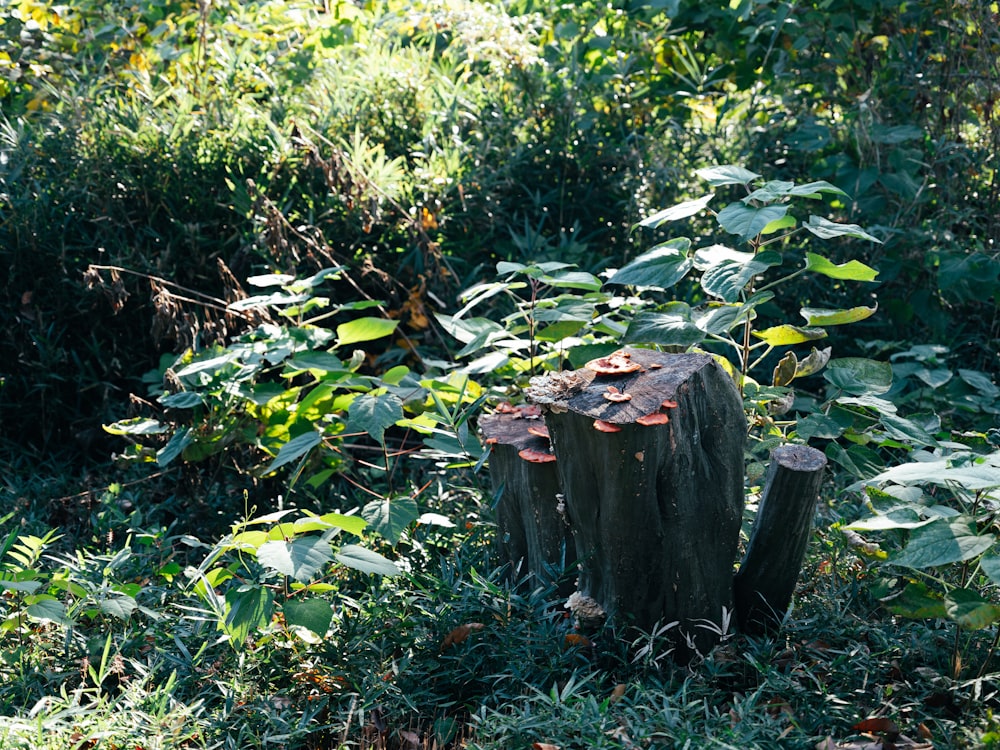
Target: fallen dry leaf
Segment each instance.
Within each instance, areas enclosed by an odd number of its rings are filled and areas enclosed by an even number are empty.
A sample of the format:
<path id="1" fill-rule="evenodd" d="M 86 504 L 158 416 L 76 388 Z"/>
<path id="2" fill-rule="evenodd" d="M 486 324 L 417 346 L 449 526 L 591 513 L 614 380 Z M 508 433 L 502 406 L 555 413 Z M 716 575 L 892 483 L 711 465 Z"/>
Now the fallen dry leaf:
<path id="1" fill-rule="evenodd" d="M 532 750 L 561 750 L 561 747 L 550 743 L 535 742 L 532 746 Z"/>
<path id="2" fill-rule="evenodd" d="M 851 727 L 859 732 L 874 733 L 882 733 L 894 735 L 899 733 L 899 728 L 897 724 L 890 719 L 883 717 L 874 717 L 859 722 Z"/>
<path id="3" fill-rule="evenodd" d="M 564 644 L 567 648 L 572 647 L 591 647 L 594 645 L 592 641 L 584 635 L 576 633 L 569 633 L 564 638 Z"/>
<path id="4" fill-rule="evenodd" d="M 459 644 L 466 640 L 471 632 L 481 630 L 486 626 L 482 623 L 476 622 L 472 622 L 458 626 L 449 632 L 441 644 L 440 649 L 442 651 L 453 645 Z"/>
<path id="5" fill-rule="evenodd" d="M 624 695 L 626 691 L 626 683 L 618 683 L 612 691 L 609 699 L 611 704 L 617 703 Z"/>

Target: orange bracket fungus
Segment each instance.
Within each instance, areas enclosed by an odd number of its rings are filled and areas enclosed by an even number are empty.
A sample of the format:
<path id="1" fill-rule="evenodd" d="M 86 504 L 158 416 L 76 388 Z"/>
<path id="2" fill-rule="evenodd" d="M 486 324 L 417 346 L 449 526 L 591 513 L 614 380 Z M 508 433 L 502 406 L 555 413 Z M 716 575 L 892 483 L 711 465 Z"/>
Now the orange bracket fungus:
<path id="1" fill-rule="evenodd" d="M 617 351 L 606 357 L 594 359 L 586 363 L 585 368 L 600 376 L 605 375 L 620 375 L 635 372 L 642 369 L 642 365 L 632 360 L 629 352 Z"/>

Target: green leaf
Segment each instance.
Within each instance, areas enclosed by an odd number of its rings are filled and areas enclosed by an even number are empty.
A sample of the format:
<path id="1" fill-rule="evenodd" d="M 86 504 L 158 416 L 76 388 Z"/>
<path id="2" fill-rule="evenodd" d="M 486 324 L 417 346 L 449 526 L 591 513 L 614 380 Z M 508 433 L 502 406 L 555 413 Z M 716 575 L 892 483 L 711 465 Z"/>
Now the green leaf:
<path id="1" fill-rule="evenodd" d="M 193 442 L 194 437 L 189 427 L 184 427 L 177 430 L 165 446 L 157 451 L 156 456 L 157 464 L 162 467 L 166 466 L 176 458 Z"/>
<path id="2" fill-rule="evenodd" d="M 1000 584 L 1000 555 L 994 554 L 989 555 L 985 555 L 980 559 L 980 564 L 982 572 L 987 575 L 994 584 Z"/>
<path id="3" fill-rule="evenodd" d="M 815 253 L 806 252 L 806 270 L 814 272 L 834 279 L 870 282 L 874 281 L 879 272 L 855 260 L 838 265 Z"/>
<path id="4" fill-rule="evenodd" d="M 318 536 L 303 536 L 285 541 L 268 541 L 258 547 L 257 558 L 261 565 L 282 575 L 291 577 L 300 582 L 308 584 L 334 557 L 330 542 L 331 535 L 326 533 Z"/>
<path id="5" fill-rule="evenodd" d="M 945 618 L 947 613 L 944 601 L 939 595 L 929 589 L 925 584 L 917 582 L 909 582 L 901 593 L 893 597 L 882 600 L 887 609 L 895 615 L 916 619 L 937 618 Z"/>
<path id="6" fill-rule="evenodd" d="M 793 228 L 797 225 L 797 221 L 793 215 L 787 215 L 783 217 L 771 222 L 764 227 L 760 232 L 761 235 L 768 235 L 785 229 L 789 229 Z"/>
<path id="7" fill-rule="evenodd" d="M 710 303 L 706 309 L 696 310 L 693 314 L 693 321 L 697 327 L 710 335 L 724 335 L 744 317 L 740 314 L 744 312 L 741 305 L 729 303 Z"/>
<path id="8" fill-rule="evenodd" d="M 338 325 L 336 331 L 338 347 L 378 339 L 389 335 L 395 331 L 399 321 L 372 317 L 363 317 Z"/>
<path id="9" fill-rule="evenodd" d="M 812 215 L 803 225 L 811 233 L 823 239 L 828 239 L 840 236 L 847 236 L 872 241 L 882 245 L 882 241 L 864 231 L 860 226 L 853 224 L 844 224 L 830 221 L 824 218 Z"/>
<path id="10" fill-rule="evenodd" d="M 134 597 L 123 595 L 112 595 L 100 600 L 99 607 L 102 612 L 123 621 L 127 621 L 138 606 Z"/>
<path id="11" fill-rule="evenodd" d="M 287 599 L 282 607 L 285 621 L 288 626 L 302 627 L 321 637 L 325 636 L 330 626 L 333 616 L 333 611 L 329 602 L 319 597 L 313 597 L 302 599 Z"/>
<path id="12" fill-rule="evenodd" d="M 828 334 L 821 328 L 803 328 L 785 324 L 758 331 L 752 331 L 753 336 L 762 340 L 771 346 L 779 346 L 790 345 L 823 338 Z"/>
<path id="13" fill-rule="evenodd" d="M 781 255 L 773 251 L 766 251 L 758 253 L 740 252 L 719 245 L 699 250 L 696 254 L 696 264 L 705 269 L 700 282 L 706 293 L 730 303 L 735 302 L 750 281 L 756 276 L 773 267 L 780 265 L 782 261 Z"/>
<path id="14" fill-rule="evenodd" d="M 403 418 L 402 401 L 396 394 L 388 393 L 377 395 L 366 393 L 355 399 L 348 408 L 348 423 L 347 430 L 352 432 L 363 431 L 367 433 L 375 440 L 381 444 L 384 439 L 385 430 Z"/>
<path id="15" fill-rule="evenodd" d="M 564 270 L 542 275 L 538 280 L 555 288 L 562 288 L 579 289 L 587 291 L 599 291 L 603 284 L 599 278 L 589 273 L 581 271 L 572 271 Z"/>
<path id="16" fill-rule="evenodd" d="M 74 623 L 67 615 L 66 607 L 63 603 L 53 598 L 44 598 L 29 605 L 24 612 L 31 618 L 37 620 L 53 622 L 65 626 L 70 626 Z"/>
<path id="17" fill-rule="evenodd" d="M 0 580 L 0 589 L 6 590 L 17 591 L 25 593 L 33 593 L 41 587 L 42 581 L 32 580 L 15 581 L 11 580 Z"/>
<path id="18" fill-rule="evenodd" d="M 687 218 L 704 210 L 715 194 L 710 193 L 700 198 L 683 202 L 662 210 L 642 220 L 637 226 L 648 227 L 657 227 L 664 223 Z"/>
<path id="19" fill-rule="evenodd" d="M 935 521 L 935 518 L 921 519 L 916 510 L 911 507 L 902 507 L 893 509 L 883 513 L 856 521 L 845 527 L 857 531 L 881 531 L 905 529 L 911 530 L 925 526 Z"/>
<path id="20" fill-rule="evenodd" d="M 396 565 L 381 555 L 370 550 L 354 545 L 343 545 L 335 556 L 340 563 L 366 573 L 390 576 L 398 575 L 400 571 Z"/>
<path id="21" fill-rule="evenodd" d="M 623 338 L 623 343 L 640 343 L 673 346 L 688 347 L 699 343 L 705 339 L 706 333 L 695 324 L 678 315 L 648 311 L 643 311 L 634 316 L 630 322 Z"/>
<path id="22" fill-rule="evenodd" d="M 997 539 L 992 535 L 977 535 L 973 523 L 965 517 L 957 520 L 935 519 L 933 523 L 914 530 L 906 547 L 900 552 L 890 558 L 889 562 L 901 566 L 922 569 L 965 561 L 981 555 L 995 543 Z"/>
<path id="23" fill-rule="evenodd" d="M 836 387 L 851 395 L 879 394 L 887 392 L 892 384 L 892 368 L 888 363 L 862 358 L 838 358 L 829 361 L 823 375 L 825 379 Z"/>
<path id="24" fill-rule="evenodd" d="M 895 466 L 872 477 L 869 481 L 875 485 L 891 481 L 901 485 L 924 484 L 932 484 L 940 486 L 956 485 L 972 491 L 1000 488 L 1000 466 L 997 462 L 998 454 L 991 454 L 991 460 L 961 463 L 955 462 L 954 457 L 937 460 L 912 462 Z"/>
<path id="25" fill-rule="evenodd" d="M 786 214 L 789 206 L 783 205 L 771 205 L 755 207 L 748 206 L 741 202 L 733 202 L 717 213 L 717 221 L 724 230 L 739 237 L 743 242 L 751 239 L 761 233 L 763 229 L 774 222 L 781 220 Z"/>
<path id="26" fill-rule="evenodd" d="M 281 447 L 277 455 L 270 465 L 264 469 L 264 473 L 268 474 L 289 463 L 297 460 L 308 453 L 322 442 L 322 435 L 314 430 L 310 430 L 290 440 Z"/>
<path id="27" fill-rule="evenodd" d="M 164 395 L 158 398 L 159 403 L 168 408 L 187 409 L 202 405 L 204 402 L 203 397 L 198 393 L 190 391 L 181 391 L 176 393 Z"/>
<path id="28" fill-rule="evenodd" d="M 877 310 L 877 305 L 873 307 L 860 306 L 848 309 L 842 309 L 836 310 L 806 307 L 800 308 L 800 314 L 805 318 L 807 326 L 833 326 L 854 323 L 872 316 Z"/>
<path id="29" fill-rule="evenodd" d="M 319 351 L 305 351 L 286 361 L 286 368 L 292 370 L 310 370 L 322 373 L 341 372 L 345 373 L 349 372 L 341 358 L 331 352 Z"/>
<path id="30" fill-rule="evenodd" d="M 682 279 L 692 269 L 692 262 L 687 254 L 691 244 L 688 238 L 676 238 L 655 247 L 639 256 L 614 274 L 607 283 L 668 289 Z"/>
<path id="31" fill-rule="evenodd" d="M 103 426 L 104 431 L 114 435 L 141 435 L 162 434 L 169 431 L 170 426 L 153 419 L 138 417 L 133 418 L 117 421 L 112 424 Z"/>
<path id="32" fill-rule="evenodd" d="M 265 627 L 270 623 L 273 611 L 273 594 L 269 589 L 259 585 L 247 584 L 228 590 L 225 597 L 228 611 L 219 627 L 229 635 L 235 646 L 241 646 L 253 631 Z"/>
<path id="33" fill-rule="evenodd" d="M 804 359 L 799 361 L 797 367 L 795 375 L 796 378 L 810 376 L 820 371 L 826 366 L 830 359 L 832 351 L 832 347 L 827 347 L 821 351 L 812 347 L 810 354 Z"/>
<path id="34" fill-rule="evenodd" d="M 802 439 L 808 441 L 815 438 L 826 439 L 835 439 L 841 436 L 848 428 L 832 417 L 826 415 L 814 413 L 803 418 L 798 421 L 795 428 L 796 435 Z"/>
<path id="35" fill-rule="evenodd" d="M 938 442 L 933 436 L 913 421 L 894 414 L 882 413 L 880 417 L 880 421 L 889 436 L 896 440 L 923 446 L 937 446 Z"/>
<path id="36" fill-rule="evenodd" d="M 341 529 L 356 536 L 360 537 L 368 523 L 359 516 L 336 513 L 328 513 L 318 517 L 310 516 L 296 520 L 293 525 L 294 533 L 299 534 L 317 530 L 324 531 L 331 528 Z"/>
<path id="37" fill-rule="evenodd" d="M 970 630 L 977 630 L 985 628 L 1000 620 L 1000 607 L 982 598 L 980 594 L 972 590 L 960 588 L 948 592 L 945 597 L 945 605 L 948 617 L 964 628 Z"/>
<path id="38" fill-rule="evenodd" d="M 696 170 L 696 174 L 714 187 L 736 184 L 744 184 L 749 183 L 761 177 L 760 175 L 735 165 L 722 165 Z"/>
<path id="39" fill-rule="evenodd" d="M 416 501 L 412 497 L 404 496 L 391 499 L 387 498 L 375 500 L 365 505 L 361 512 L 362 517 L 367 521 L 368 525 L 393 545 L 397 544 L 402 533 L 417 519 L 419 512 Z"/>

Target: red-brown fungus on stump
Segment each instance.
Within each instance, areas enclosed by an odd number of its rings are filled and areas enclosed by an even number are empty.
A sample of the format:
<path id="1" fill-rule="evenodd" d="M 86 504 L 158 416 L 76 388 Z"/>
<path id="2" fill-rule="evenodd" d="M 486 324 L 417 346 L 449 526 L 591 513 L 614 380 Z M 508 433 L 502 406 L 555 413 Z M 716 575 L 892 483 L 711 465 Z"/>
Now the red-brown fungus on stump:
<path id="1" fill-rule="evenodd" d="M 669 399 L 667 399 L 662 402 L 661 407 L 665 409 L 676 408 L 678 405 L 677 401 Z"/>
<path id="2" fill-rule="evenodd" d="M 527 432 L 532 435 L 546 439 L 550 439 L 550 434 L 548 428 L 542 423 L 528 427 Z"/>
<path id="3" fill-rule="evenodd" d="M 497 405 L 494 413 L 511 415 L 515 418 L 535 419 L 541 417 L 541 407 L 535 404 L 527 404 L 515 406 L 509 402 L 505 401 Z"/>
<path id="4" fill-rule="evenodd" d="M 614 403 L 618 403 L 631 400 L 632 396 L 628 394 L 623 393 L 613 386 L 607 386 L 607 392 L 602 394 L 604 399 Z"/>
<path id="5" fill-rule="evenodd" d="M 556 456 L 550 452 L 527 448 L 519 451 L 518 454 L 522 459 L 531 463 L 546 463 L 556 461 Z"/>
<path id="6" fill-rule="evenodd" d="M 620 375 L 635 372 L 643 368 L 640 364 L 631 360 L 631 356 L 628 352 L 618 351 L 604 357 L 595 359 L 586 363 L 585 368 L 594 372 L 599 376 L 606 375 Z"/>
<path id="7" fill-rule="evenodd" d="M 622 430 L 621 426 L 603 420 L 597 419 L 592 423 L 595 430 L 608 433 L 620 432 Z"/>
<path id="8" fill-rule="evenodd" d="M 669 417 L 665 414 L 661 412 L 656 412 L 636 418 L 635 423 L 645 426 L 650 426 L 654 425 L 665 424 L 669 422 Z"/>

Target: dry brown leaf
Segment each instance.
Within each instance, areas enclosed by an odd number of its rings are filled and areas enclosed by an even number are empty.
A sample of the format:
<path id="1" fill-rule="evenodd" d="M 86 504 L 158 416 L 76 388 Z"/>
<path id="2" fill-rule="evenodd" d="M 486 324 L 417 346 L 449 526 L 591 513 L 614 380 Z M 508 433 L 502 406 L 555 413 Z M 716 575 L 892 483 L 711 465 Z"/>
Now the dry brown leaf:
<path id="1" fill-rule="evenodd" d="M 482 623 L 476 622 L 472 622 L 458 626 L 449 632 L 441 644 L 440 649 L 442 651 L 453 645 L 459 644 L 466 640 L 471 632 L 481 630 L 486 626 Z"/>
<path id="2" fill-rule="evenodd" d="M 618 683 L 612 691 L 609 699 L 611 704 L 617 703 L 624 695 L 626 691 L 626 683 Z"/>
<path id="3" fill-rule="evenodd" d="M 852 729 L 862 732 L 871 733 L 885 733 L 891 735 L 895 735 L 899 733 L 899 728 L 897 724 L 889 718 L 883 717 L 875 717 L 866 719 L 853 725 Z"/>
<path id="4" fill-rule="evenodd" d="M 550 743 L 535 742 L 532 746 L 532 750 L 561 750 L 561 747 Z"/>
<path id="5" fill-rule="evenodd" d="M 564 646 L 568 648 L 573 647 L 591 647 L 594 645 L 592 641 L 584 635 L 576 633 L 569 633 L 564 638 Z"/>

